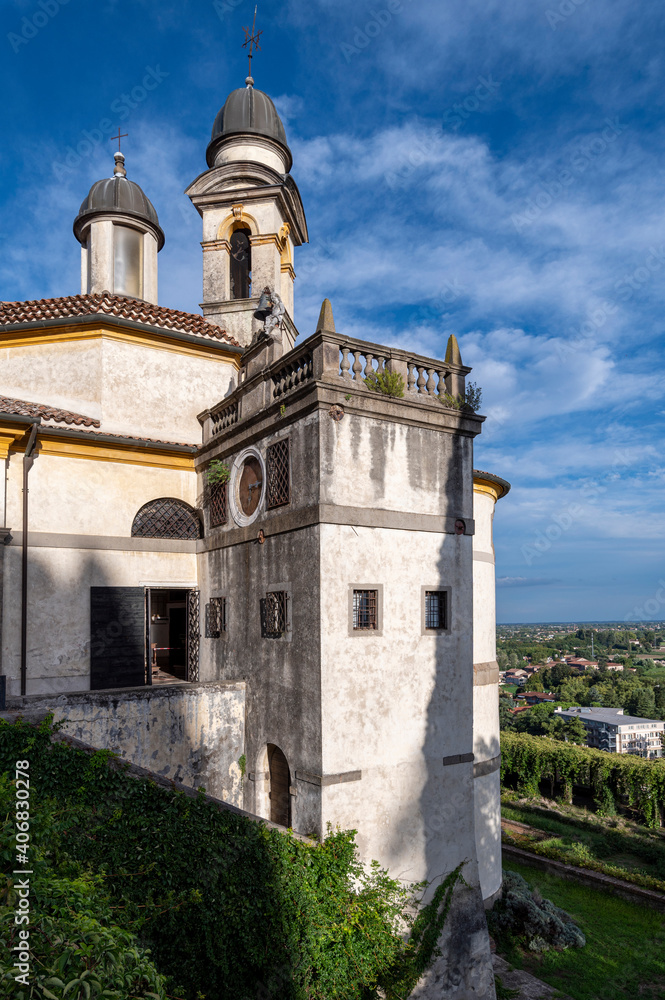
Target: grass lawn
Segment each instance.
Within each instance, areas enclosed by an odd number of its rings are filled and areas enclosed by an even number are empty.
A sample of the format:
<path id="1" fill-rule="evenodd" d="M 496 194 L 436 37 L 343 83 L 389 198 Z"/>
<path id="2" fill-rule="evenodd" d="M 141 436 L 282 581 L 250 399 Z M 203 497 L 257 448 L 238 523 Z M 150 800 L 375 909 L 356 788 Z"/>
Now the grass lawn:
<path id="1" fill-rule="evenodd" d="M 515 949 L 501 954 L 516 967 L 524 969 L 576 1000 L 665 1000 L 665 915 L 655 910 L 625 901 L 611 894 L 586 887 L 510 861 L 503 866 L 524 876 L 532 889 L 537 886 L 543 895 L 568 912 L 585 934 L 587 943 L 583 949 L 571 948 L 562 952 L 552 951 L 539 955 Z"/>
<path id="2" fill-rule="evenodd" d="M 514 696 L 515 693 L 520 690 L 519 686 L 515 684 L 502 684 L 500 687 L 500 691 L 509 693 Z"/>

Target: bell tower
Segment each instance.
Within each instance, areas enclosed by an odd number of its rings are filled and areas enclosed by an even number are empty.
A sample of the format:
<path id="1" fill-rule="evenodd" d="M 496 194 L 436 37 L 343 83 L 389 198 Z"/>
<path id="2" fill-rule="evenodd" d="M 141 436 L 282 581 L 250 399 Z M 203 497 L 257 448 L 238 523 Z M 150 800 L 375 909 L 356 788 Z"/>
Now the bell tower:
<path id="1" fill-rule="evenodd" d="M 307 225 L 299 191 L 291 175 L 292 155 L 287 143 L 284 127 L 270 98 L 255 87 L 252 77 L 248 75 L 245 87 L 232 91 L 216 117 L 206 155 L 208 169 L 197 177 L 186 191 L 203 220 L 203 299 L 201 306 L 205 319 L 223 327 L 244 346 L 248 346 L 263 324 L 253 315 L 266 288 L 281 298 L 284 308 L 282 327 L 284 353 L 293 347 L 297 333 L 293 320 L 294 284 L 294 248 L 308 242 Z"/>

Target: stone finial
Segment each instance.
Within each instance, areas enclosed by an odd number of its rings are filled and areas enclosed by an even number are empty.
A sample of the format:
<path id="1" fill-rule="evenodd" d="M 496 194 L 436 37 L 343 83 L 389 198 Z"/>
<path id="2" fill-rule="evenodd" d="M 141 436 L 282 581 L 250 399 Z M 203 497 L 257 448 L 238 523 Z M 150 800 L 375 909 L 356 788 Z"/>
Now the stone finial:
<path id="1" fill-rule="evenodd" d="M 335 332 L 335 327 L 332 308 L 330 301 L 327 297 L 323 302 L 321 308 L 316 330 L 317 333 L 322 331 Z"/>
<path id="2" fill-rule="evenodd" d="M 117 150 L 114 154 L 115 165 L 114 170 L 114 176 L 126 177 L 126 170 L 124 166 L 125 159 L 124 154 Z"/>
<path id="3" fill-rule="evenodd" d="M 462 366 L 462 361 L 459 346 L 456 337 L 452 333 L 449 337 L 446 350 L 445 363 Z"/>

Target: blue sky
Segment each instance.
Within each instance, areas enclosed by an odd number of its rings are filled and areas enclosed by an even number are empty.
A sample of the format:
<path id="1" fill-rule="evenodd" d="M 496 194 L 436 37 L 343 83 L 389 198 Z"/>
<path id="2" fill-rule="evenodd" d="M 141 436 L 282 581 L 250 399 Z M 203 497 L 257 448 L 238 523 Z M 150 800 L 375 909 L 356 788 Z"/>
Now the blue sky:
<path id="1" fill-rule="evenodd" d="M 323 296 L 331 297 L 338 331 L 440 357 L 452 331 L 483 392 L 484 431 L 476 443 L 475 466 L 505 476 L 514 486 L 495 514 L 499 621 L 665 618 L 664 394 L 663 356 L 665 249 L 664 6 L 657 0 L 543 0 L 353 0 L 263 0 L 258 10 L 263 46 L 254 63 L 255 84 L 273 97 L 284 120 L 312 241 L 297 253 L 296 322 L 303 335 L 312 332 Z M 129 176 L 140 183 L 158 210 L 167 241 L 160 257 L 160 303 L 197 312 L 201 286 L 200 219 L 182 191 L 203 169 L 212 120 L 230 90 L 243 85 L 246 72 L 242 26 L 252 22 L 252 0 L 99 0 L 3 0 L 0 72 L 3 89 L 0 297 L 9 301 L 79 292 L 79 254 L 70 225 L 91 183 L 111 173 L 113 146 L 103 129 L 122 127 Z"/>

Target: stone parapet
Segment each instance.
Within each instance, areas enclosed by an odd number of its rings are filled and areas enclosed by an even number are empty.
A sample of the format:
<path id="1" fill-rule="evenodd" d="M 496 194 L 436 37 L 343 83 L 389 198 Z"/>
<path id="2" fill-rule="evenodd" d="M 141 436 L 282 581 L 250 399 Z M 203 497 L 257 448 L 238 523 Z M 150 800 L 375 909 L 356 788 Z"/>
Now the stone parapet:
<path id="1" fill-rule="evenodd" d="M 198 415 L 203 427 L 204 446 L 226 434 L 231 424 L 244 423 L 254 417 L 274 418 L 288 404 L 290 409 L 302 396 L 309 396 L 314 388 L 344 390 L 341 399 L 337 393 L 330 397 L 329 405 L 340 405 L 341 412 L 358 407 L 380 413 L 389 407 L 400 421 L 409 420 L 404 408 L 415 407 L 441 417 L 442 424 L 452 417 L 455 430 L 478 434 L 483 419 L 468 408 L 461 409 L 447 405 L 447 396 L 464 396 L 465 378 L 471 369 L 462 365 L 416 355 L 410 352 L 358 340 L 327 331 L 320 331 L 280 358 L 273 341 L 258 342 L 245 352 L 239 385 L 236 390 L 214 407 Z M 366 382 L 368 375 L 379 372 L 399 373 L 404 381 L 404 397 L 394 397 L 370 389 Z"/>

